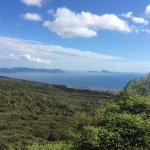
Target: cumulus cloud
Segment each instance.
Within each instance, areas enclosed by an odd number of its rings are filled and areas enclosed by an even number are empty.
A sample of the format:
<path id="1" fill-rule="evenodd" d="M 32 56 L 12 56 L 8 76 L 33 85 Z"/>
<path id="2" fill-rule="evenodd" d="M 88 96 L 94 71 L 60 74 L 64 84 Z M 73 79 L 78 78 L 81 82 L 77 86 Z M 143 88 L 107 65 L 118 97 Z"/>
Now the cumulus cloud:
<path id="1" fill-rule="evenodd" d="M 24 4 L 28 5 L 41 7 L 43 2 L 43 0 L 21 0 Z"/>
<path id="2" fill-rule="evenodd" d="M 148 21 L 143 18 L 137 17 L 133 17 L 132 20 L 134 23 L 148 25 L 149 23 L 149 21 Z"/>
<path id="3" fill-rule="evenodd" d="M 145 13 L 149 18 L 150 16 L 150 4 L 146 7 L 145 12 Z"/>
<path id="4" fill-rule="evenodd" d="M 57 35 L 61 36 L 62 37 L 92 37 L 97 35 L 97 30 L 114 30 L 124 32 L 131 32 L 131 28 L 129 27 L 128 23 L 118 17 L 114 14 L 107 14 L 99 15 L 93 14 L 89 12 L 85 12 L 83 11 L 79 13 L 74 12 L 67 8 L 58 8 L 55 13 L 54 15 L 55 19 L 51 21 L 46 21 L 44 22 L 44 26 L 48 28 L 50 30 L 57 33 Z"/>
<path id="5" fill-rule="evenodd" d="M 24 14 L 23 17 L 25 20 L 34 21 L 35 22 L 42 21 L 42 18 L 39 14 L 35 13 L 29 13 L 31 12 Z"/>
<path id="6" fill-rule="evenodd" d="M 148 25 L 149 23 L 149 21 L 143 18 L 134 16 L 132 11 L 128 12 L 121 15 L 126 18 L 131 19 L 131 21 L 135 23 L 135 24 L 139 24 Z"/>

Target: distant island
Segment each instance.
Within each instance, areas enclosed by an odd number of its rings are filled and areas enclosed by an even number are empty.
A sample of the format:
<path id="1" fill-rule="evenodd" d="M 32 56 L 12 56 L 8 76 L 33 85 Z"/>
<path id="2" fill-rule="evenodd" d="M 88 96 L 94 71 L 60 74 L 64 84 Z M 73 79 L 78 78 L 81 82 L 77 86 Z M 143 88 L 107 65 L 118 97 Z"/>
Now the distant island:
<path id="1" fill-rule="evenodd" d="M 66 72 L 60 69 L 42 69 L 38 68 L 40 69 L 32 68 L 20 67 L 16 67 L 14 68 L 0 68 L 0 73 L 19 73 L 17 72 L 24 73 L 64 73 Z"/>
<path id="2" fill-rule="evenodd" d="M 118 73 L 116 72 L 115 72 L 103 69 L 104 70 L 98 71 L 87 71 L 90 73 Z"/>

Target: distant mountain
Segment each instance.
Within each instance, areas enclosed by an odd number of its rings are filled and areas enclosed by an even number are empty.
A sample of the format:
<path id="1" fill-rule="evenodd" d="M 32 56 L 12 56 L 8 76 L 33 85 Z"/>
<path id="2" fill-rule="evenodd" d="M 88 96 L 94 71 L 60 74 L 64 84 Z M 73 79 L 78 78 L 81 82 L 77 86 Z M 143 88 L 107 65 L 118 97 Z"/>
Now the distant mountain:
<path id="1" fill-rule="evenodd" d="M 107 70 L 102 70 L 99 72 L 104 73 L 118 73 L 116 72 L 115 72 Z"/>
<path id="2" fill-rule="evenodd" d="M 98 71 L 87 71 L 90 73 L 118 73 L 116 72 L 115 72 L 103 69 L 104 70 Z"/>
<path id="3" fill-rule="evenodd" d="M 16 68 L 0 68 L 0 73 L 19 73 L 17 72 L 24 73 L 64 73 L 66 72 L 60 69 L 42 69 L 28 68 L 23 67 L 25 68 L 18 67 L 14 67 Z"/>

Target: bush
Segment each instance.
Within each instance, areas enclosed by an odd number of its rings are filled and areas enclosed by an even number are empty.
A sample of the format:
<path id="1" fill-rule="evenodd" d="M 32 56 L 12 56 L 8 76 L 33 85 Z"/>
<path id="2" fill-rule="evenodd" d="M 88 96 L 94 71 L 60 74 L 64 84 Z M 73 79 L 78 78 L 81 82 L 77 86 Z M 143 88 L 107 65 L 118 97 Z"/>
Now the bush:
<path id="1" fill-rule="evenodd" d="M 48 144 L 44 145 L 34 144 L 30 146 L 27 146 L 26 150 L 69 150 L 71 147 L 71 143 L 70 145 L 65 143 L 55 143 L 51 144 Z"/>
<path id="2" fill-rule="evenodd" d="M 86 125 L 82 127 L 82 129 L 76 138 L 74 142 L 74 148 L 77 150 L 127 150 L 125 149 L 132 150 L 146 150 L 150 149 L 150 121 L 149 114 L 150 116 L 149 105 L 149 99 L 148 97 L 146 98 L 142 96 L 132 95 L 134 94 L 127 94 L 125 93 L 115 100 L 111 102 L 107 102 L 101 106 L 100 107 L 98 112 L 99 113 L 94 116 L 96 117 L 94 121 L 90 126 L 86 124 Z"/>

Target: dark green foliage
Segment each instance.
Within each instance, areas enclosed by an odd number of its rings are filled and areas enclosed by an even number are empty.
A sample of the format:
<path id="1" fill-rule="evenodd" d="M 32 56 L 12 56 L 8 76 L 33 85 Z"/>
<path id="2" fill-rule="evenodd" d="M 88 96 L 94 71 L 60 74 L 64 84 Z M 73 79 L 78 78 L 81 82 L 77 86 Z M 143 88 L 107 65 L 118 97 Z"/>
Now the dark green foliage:
<path id="1" fill-rule="evenodd" d="M 145 96 L 135 95 L 125 93 L 120 96 L 116 99 L 111 102 L 106 102 L 105 104 L 101 105 L 96 114 L 95 119 L 90 125 L 85 125 L 82 130 L 78 130 L 78 136 L 76 136 L 75 141 L 75 149 L 78 150 L 127 150 L 125 149 L 132 150 L 149 150 L 150 148 L 150 96 L 144 97 Z"/>
<path id="2" fill-rule="evenodd" d="M 125 91 L 128 92 L 132 93 L 137 94 L 137 93 L 141 95 L 150 95 L 150 73 L 143 79 L 133 80 L 128 83 L 125 88 Z"/>
<path id="3" fill-rule="evenodd" d="M 149 93 L 150 83 L 150 75 L 145 79 L 141 80 L 131 81 L 126 87 L 124 92 L 113 97 L 109 92 L 95 92 L 84 90 L 69 89 L 63 86 L 57 86 L 33 82 L 22 81 L 5 78 L 0 78 L 0 149 L 16 150 L 12 147 L 19 147 L 19 150 L 150 150 L 150 97 Z"/>
<path id="4" fill-rule="evenodd" d="M 76 137 L 75 136 L 74 147 L 77 150 L 150 150 L 150 74 L 144 79 L 140 80 L 130 81 L 125 88 L 125 92 L 118 96 L 113 100 L 109 102 L 106 102 L 100 106 L 94 118 L 93 122 L 89 122 L 90 124 L 89 126 L 87 122 L 87 124 L 81 128 L 83 129 L 76 132 L 78 133 Z"/>
<path id="5" fill-rule="evenodd" d="M 69 140 L 73 137 L 70 133 L 70 128 L 72 128 L 72 120 L 74 115 L 83 112 L 93 116 L 95 110 L 103 100 L 108 99 L 109 93 L 102 93 L 87 91 L 69 89 L 63 86 L 57 86 L 46 84 L 34 82 L 25 81 L 17 80 L 1 77 L 0 78 L 0 149 L 5 149 L 9 144 L 16 147 L 21 145 L 23 147 L 28 144 L 35 142 L 42 143 L 54 142 L 62 140 Z"/>

